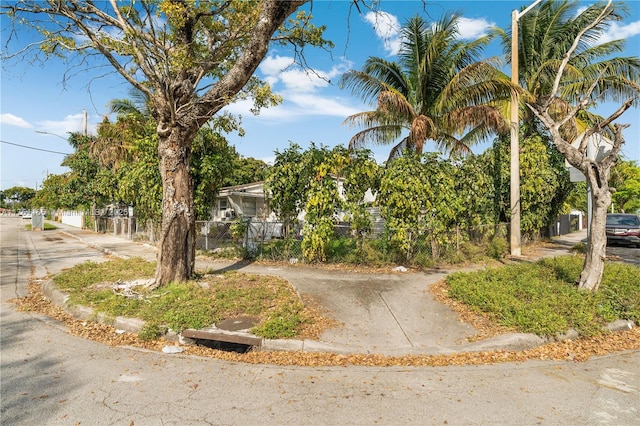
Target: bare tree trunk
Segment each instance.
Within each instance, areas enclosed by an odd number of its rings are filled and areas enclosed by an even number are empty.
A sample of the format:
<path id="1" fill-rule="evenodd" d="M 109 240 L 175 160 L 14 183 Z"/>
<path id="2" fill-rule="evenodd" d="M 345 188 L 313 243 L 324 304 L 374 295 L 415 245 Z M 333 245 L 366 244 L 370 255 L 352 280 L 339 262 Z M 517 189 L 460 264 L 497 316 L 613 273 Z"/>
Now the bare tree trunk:
<path id="1" fill-rule="evenodd" d="M 593 292 L 597 291 L 602 278 L 606 257 L 606 220 L 607 210 L 611 200 L 611 194 L 606 180 L 602 181 L 602 177 L 599 168 L 594 164 L 588 174 L 588 178 L 591 189 L 592 209 L 590 220 L 590 233 L 584 266 L 578 283 L 578 287 L 584 290 L 588 290 Z"/>
<path id="2" fill-rule="evenodd" d="M 159 242 L 155 282 L 155 286 L 162 286 L 174 281 L 185 281 L 193 276 L 195 268 L 195 213 L 193 197 L 193 183 L 190 173 L 190 164 L 192 132 L 174 128 L 166 137 L 160 137 L 158 148 L 160 161 L 159 165 L 163 184 L 162 217 L 162 229 Z"/>

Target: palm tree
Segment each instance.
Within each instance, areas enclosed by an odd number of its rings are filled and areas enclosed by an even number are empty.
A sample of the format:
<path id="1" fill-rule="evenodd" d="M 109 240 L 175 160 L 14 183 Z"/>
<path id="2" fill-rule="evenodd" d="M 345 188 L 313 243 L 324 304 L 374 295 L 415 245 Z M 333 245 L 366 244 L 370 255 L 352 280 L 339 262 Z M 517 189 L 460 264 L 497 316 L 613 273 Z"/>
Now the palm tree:
<path id="1" fill-rule="evenodd" d="M 600 43 L 600 37 L 613 22 L 622 20 L 629 7 L 619 2 L 609 16 L 586 33 L 569 61 L 556 94 L 551 93 L 558 67 L 580 31 L 595 21 L 602 9 L 603 4 L 595 4 L 579 13 L 583 3 L 573 0 L 545 1 L 520 19 L 519 42 L 519 84 L 526 91 L 529 102 L 540 104 L 553 96 L 550 112 L 557 118 L 564 117 L 569 109 L 578 102 L 594 83 L 598 81 L 591 100 L 598 104 L 602 102 L 620 102 L 636 93 L 640 64 L 639 57 L 613 57 L 617 53 L 623 51 L 625 40 L 616 40 Z M 584 109 L 561 129 L 566 140 L 572 141 L 591 124 L 601 121 L 600 117 Z M 544 129 L 536 119 L 529 108 L 523 107 L 520 114 L 524 124 L 522 128 L 526 136 L 536 133 L 544 133 Z M 501 37 L 505 57 L 511 58 L 511 33 L 496 28 L 495 33 Z"/>
<path id="2" fill-rule="evenodd" d="M 402 29 L 403 40 L 398 62 L 393 62 L 377 57 L 370 57 L 360 71 L 350 70 L 342 76 L 341 87 L 350 89 L 353 94 L 370 103 L 377 102 L 376 110 L 363 112 L 347 117 L 344 123 L 365 128 L 351 137 L 350 148 L 357 148 L 369 143 L 384 144 L 394 143 L 408 131 L 408 135 L 401 139 L 391 150 L 390 159 L 398 155 L 407 148 L 421 154 L 427 140 L 433 140 L 439 148 L 454 154 L 470 153 L 470 147 L 497 131 L 503 131 L 509 127 L 499 107 L 509 99 L 512 88 L 508 77 L 494 66 L 495 61 L 478 61 L 481 51 L 491 39 L 489 35 L 469 42 L 458 39 L 458 27 L 459 15 L 454 14 L 445 16 L 433 25 L 418 16 L 409 19 Z"/>
<path id="3" fill-rule="evenodd" d="M 98 135 L 92 142 L 90 148 L 91 155 L 98 160 L 103 167 L 116 170 L 123 164 L 135 160 L 135 152 L 133 141 L 146 134 L 152 135 L 154 131 L 154 125 L 149 106 L 149 100 L 143 93 L 137 90 L 129 91 L 130 99 L 115 99 L 109 102 L 110 113 L 116 113 L 116 122 L 112 123 L 106 117 L 98 127 Z"/>

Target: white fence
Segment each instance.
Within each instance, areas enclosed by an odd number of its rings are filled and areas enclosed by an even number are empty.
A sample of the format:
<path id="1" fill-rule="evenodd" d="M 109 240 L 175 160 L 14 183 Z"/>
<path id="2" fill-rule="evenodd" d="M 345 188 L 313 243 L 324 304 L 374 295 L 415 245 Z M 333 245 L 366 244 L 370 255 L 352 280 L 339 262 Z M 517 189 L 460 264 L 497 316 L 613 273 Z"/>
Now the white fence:
<path id="1" fill-rule="evenodd" d="M 60 214 L 60 219 L 61 223 L 79 228 L 84 228 L 84 212 L 80 211 L 61 211 Z"/>

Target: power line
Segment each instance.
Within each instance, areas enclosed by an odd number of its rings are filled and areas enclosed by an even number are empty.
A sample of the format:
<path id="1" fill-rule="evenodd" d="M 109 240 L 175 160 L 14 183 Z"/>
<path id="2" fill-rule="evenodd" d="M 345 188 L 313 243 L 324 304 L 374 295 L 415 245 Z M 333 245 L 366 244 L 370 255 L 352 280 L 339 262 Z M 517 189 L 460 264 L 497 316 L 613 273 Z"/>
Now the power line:
<path id="1" fill-rule="evenodd" d="M 55 151 L 44 149 L 28 146 L 10 142 L 2 140 L 0 140 L 1 143 L 3 143 L 20 147 L 34 150 L 41 151 L 58 154 L 65 155 L 72 155 L 69 153 L 67 153 Z"/>

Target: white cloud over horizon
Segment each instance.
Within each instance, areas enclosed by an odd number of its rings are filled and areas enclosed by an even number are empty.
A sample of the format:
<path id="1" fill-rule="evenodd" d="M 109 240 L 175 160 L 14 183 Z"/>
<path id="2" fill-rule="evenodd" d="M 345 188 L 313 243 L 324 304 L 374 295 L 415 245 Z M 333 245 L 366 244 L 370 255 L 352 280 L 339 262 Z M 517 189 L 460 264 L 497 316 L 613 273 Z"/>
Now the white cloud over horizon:
<path id="1" fill-rule="evenodd" d="M 397 55 L 401 49 L 402 43 L 401 25 L 398 18 L 390 13 L 380 11 L 378 12 L 369 12 L 364 16 L 364 20 L 368 23 L 372 25 L 377 37 L 383 44 L 384 50 L 391 56 Z M 460 17 L 458 21 L 458 33 L 460 39 L 464 39 L 473 40 L 486 35 L 489 29 L 497 25 L 483 18 L 472 18 Z"/>
<path id="2" fill-rule="evenodd" d="M 361 111 L 356 105 L 350 106 L 353 101 L 349 100 L 345 97 L 331 95 L 332 89 L 331 82 L 339 77 L 353 65 L 350 61 L 341 59 L 328 70 L 316 69 L 304 69 L 295 63 L 294 57 L 276 55 L 269 55 L 258 67 L 263 79 L 271 85 L 273 91 L 284 98 L 284 103 L 275 107 L 265 108 L 260 111 L 259 117 L 271 120 L 290 121 L 300 117 L 319 116 L 335 116 L 344 117 Z M 250 110 L 253 105 L 252 100 L 243 100 L 227 106 L 225 110 L 233 114 L 240 114 L 247 118 L 253 115 Z"/>
<path id="3" fill-rule="evenodd" d="M 625 40 L 631 37 L 636 36 L 640 34 L 640 21 L 636 21 L 625 25 L 620 25 L 615 22 L 611 23 L 610 27 L 606 32 L 602 34 L 598 41 L 601 43 L 604 43 L 620 39 Z"/>
<path id="4" fill-rule="evenodd" d="M 310 93 L 315 92 L 330 85 L 332 79 L 340 76 L 353 65 L 350 61 L 342 60 L 331 67 L 328 71 L 319 69 L 305 69 L 296 64 L 293 57 L 276 55 L 269 56 L 259 65 L 259 70 L 264 76 L 263 78 L 277 90 L 277 86 L 280 82 L 284 87 L 279 90 L 285 92 L 292 91 Z"/>
<path id="5" fill-rule="evenodd" d="M 616 40 L 625 40 L 640 34 L 640 21 L 635 21 L 624 25 L 620 25 L 616 22 L 611 22 L 607 30 L 603 33 L 602 33 L 598 39 L 598 44 L 605 43 Z M 588 5 L 577 9 L 576 16 L 578 16 L 588 9 Z"/>

